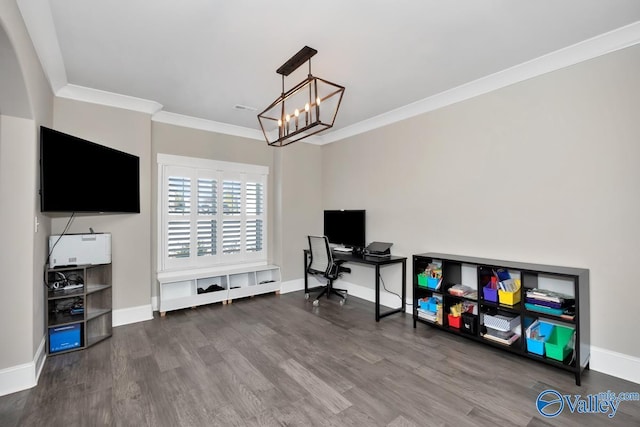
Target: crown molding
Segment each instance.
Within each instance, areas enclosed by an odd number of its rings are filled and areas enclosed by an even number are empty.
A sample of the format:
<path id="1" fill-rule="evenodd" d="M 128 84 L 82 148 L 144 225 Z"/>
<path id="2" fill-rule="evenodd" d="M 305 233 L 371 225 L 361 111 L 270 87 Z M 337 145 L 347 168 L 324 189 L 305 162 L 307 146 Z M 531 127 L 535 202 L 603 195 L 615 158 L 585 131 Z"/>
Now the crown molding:
<path id="1" fill-rule="evenodd" d="M 152 121 L 184 127 L 214 132 L 234 136 L 242 137 L 255 140 L 264 141 L 264 137 L 261 131 L 254 129 L 228 124 L 209 120 L 165 111 L 159 111 L 152 116 Z"/>
<path id="2" fill-rule="evenodd" d="M 155 101 L 123 95 L 115 93 L 71 84 L 67 84 L 55 93 L 57 97 L 114 107 L 145 113 L 152 115 L 161 110 L 163 106 Z"/>
<path id="3" fill-rule="evenodd" d="M 634 23 L 556 51 L 535 59 L 512 67 L 432 96 L 340 129 L 333 131 L 322 136 L 322 145 L 334 142 L 388 125 L 487 93 L 551 72 L 577 64 L 640 43 L 640 20 Z"/>

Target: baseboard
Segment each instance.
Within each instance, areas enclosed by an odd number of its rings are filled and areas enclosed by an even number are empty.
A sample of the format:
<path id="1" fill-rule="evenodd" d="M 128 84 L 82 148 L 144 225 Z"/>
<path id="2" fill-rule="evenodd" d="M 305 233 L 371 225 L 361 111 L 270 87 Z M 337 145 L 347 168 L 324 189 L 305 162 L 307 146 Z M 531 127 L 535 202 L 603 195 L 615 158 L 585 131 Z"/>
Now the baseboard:
<path id="1" fill-rule="evenodd" d="M 32 362 L 27 363 L 0 370 L 0 396 L 6 395 L 25 390 L 36 386 L 46 358 L 45 345 L 46 347 L 46 337 L 43 337 L 35 354 Z"/>
<path id="2" fill-rule="evenodd" d="M 157 296 L 153 296 L 151 300 L 152 311 L 158 311 L 159 309 L 159 299 Z"/>
<path id="3" fill-rule="evenodd" d="M 46 335 L 42 337 L 42 338 L 34 358 L 35 368 L 36 373 L 35 378 L 36 384 L 37 384 L 45 362 L 47 357 L 46 346 Z"/>
<path id="4" fill-rule="evenodd" d="M 149 320 L 153 320 L 153 315 L 152 304 L 127 308 L 123 309 L 113 310 L 112 324 L 114 328 L 115 327 Z"/>
<path id="5" fill-rule="evenodd" d="M 635 357 L 593 346 L 591 346 L 590 355 L 590 369 L 626 380 L 640 385 L 640 358 Z M 628 391 L 626 390 L 618 390 L 621 391 Z"/>
<path id="6" fill-rule="evenodd" d="M 363 299 L 370 302 L 375 302 L 375 289 L 360 285 L 355 284 L 342 280 L 335 281 L 335 286 L 347 290 L 349 295 Z M 380 304 L 388 308 L 400 308 L 400 297 L 385 291 L 381 291 L 380 298 Z M 290 281 L 282 282 L 281 289 L 281 294 L 304 290 L 304 279 L 296 279 Z M 312 287 L 320 285 L 322 283 L 313 277 L 309 277 L 309 286 Z M 406 312 L 411 313 L 411 307 L 407 306 Z"/>
<path id="7" fill-rule="evenodd" d="M 287 293 L 304 290 L 304 279 L 296 279 L 294 280 L 293 280 L 281 282 L 281 288 L 280 293 L 282 294 Z"/>
<path id="8" fill-rule="evenodd" d="M 375 302 L 375 289 L 360 285 L 355 284 L 341 280 L 340 280 L 335 283 L 336 287 L 342 288 L 347 290 L 349 295 L 357 297 L 371 302 Z M 380 295 L 380 305 L 389 308 L 400 308 L 401 302 L 401 298 L 391 293 L 381 290 Z"/>

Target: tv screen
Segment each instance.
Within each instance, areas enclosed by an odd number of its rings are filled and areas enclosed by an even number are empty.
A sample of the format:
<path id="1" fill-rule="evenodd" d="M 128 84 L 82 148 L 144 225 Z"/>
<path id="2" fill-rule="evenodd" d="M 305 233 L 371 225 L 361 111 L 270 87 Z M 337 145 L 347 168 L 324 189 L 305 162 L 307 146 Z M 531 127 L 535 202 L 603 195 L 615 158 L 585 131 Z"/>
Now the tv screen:
<path id="1" fill-rule="evenodd" d="M 350 247 L 362 248 L 366 246 L 365 235 L 366 226 L 365 217 L 366 210 L 324 210 L 324 233 L 330 243 Z"/>
<path id="2" fill-rule="evenodd" d="M 140 186 L 139 157 L 41 126 L 40 141 L 40 195 L 42 212 L 57 213 L 140 213 Z"/>

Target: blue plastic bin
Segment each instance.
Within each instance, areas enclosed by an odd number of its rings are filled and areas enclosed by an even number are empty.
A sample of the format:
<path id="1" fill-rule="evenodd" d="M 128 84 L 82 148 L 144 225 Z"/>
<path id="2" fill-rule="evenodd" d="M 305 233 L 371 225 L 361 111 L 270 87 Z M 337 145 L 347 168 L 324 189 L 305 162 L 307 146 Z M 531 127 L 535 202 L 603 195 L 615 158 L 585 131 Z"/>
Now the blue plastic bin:
<path id="1" fill-rule="evenodd" d="M 544 356 L 545 352 L 545 344 L 551 335 L 555 325 L 540 321 L 539 320 L 538 325 L 533 324 L 528 328 L 537 328 L 538 330 L 537 338 L 527 338 L 527 350 L 531 353 L 538 354 L 536 355 Z"/>

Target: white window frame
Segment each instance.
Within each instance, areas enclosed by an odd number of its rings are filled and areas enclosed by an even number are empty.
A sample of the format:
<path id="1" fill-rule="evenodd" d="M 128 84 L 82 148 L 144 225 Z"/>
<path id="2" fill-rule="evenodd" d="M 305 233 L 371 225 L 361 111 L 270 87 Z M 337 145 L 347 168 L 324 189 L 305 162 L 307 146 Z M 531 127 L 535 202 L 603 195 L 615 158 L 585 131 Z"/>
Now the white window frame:
<path id="1" fill-rule="evenodd" d="M 200 269 L 250 263 L 258 265 L 267 264 L 268 254 L 268 180 L 269 168 L 264 166 L 164 154 L 157 154 L 158 170 L 158 272 Z M 177 175 L 191 178 L 191 213 L 181 218 L 190 220 L 190 256 L 183 258 L 170 258 L 168 252 L 168 224 L 173 217 L 168 214 L 168 195 L 165 191 L 168 177 Z M 229 218 L 223 212 L 223 180 L 237 180 L 242 183 L 241 214 L 232 217 L 241 220 L 241 248 L 239 253 L 227 254 L 223 252 L 223 242 L 222 227 L 224 218 Z M 197 239 L 197 227 L 198 219 L 214 218 L 217 222 L 216 245 L 217 251 L 216 255 L 198 256 Z M 197 188 L 199 178 L 214 178 L 217 182 L 217 213 L 213 215 L 201 215 L 198 211 Z M 246 232 L 247 220 L 258 219 L 262 221 L 262 250 L 254 252 L 246 250 Z M 247 206 L 247 182 L 262 184 L 263 194 L 262 212 L 257 215 L 249 215 L 246 210 Z"/>

